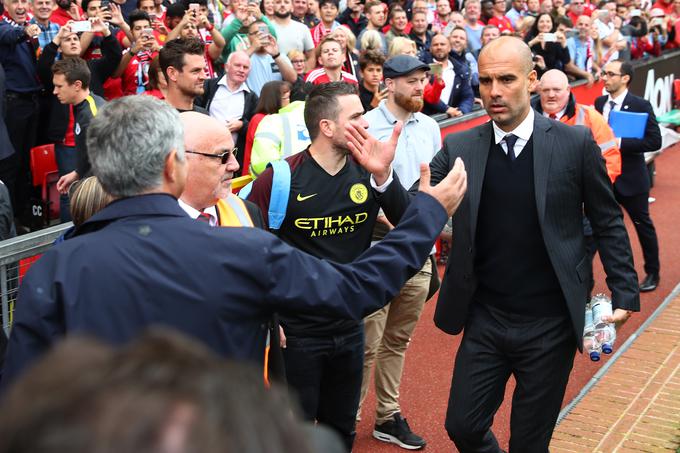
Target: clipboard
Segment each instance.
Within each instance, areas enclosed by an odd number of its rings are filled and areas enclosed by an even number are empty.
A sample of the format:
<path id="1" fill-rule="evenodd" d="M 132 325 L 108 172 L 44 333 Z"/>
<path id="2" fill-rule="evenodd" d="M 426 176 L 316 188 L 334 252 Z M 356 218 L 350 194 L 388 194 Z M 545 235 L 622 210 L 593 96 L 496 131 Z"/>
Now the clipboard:
<path id="1" fill-rule="evenodd" d="M 609 118 L 609 124 L 617 138 L 631 138 L 642 139 L 644 136 L 649 113 L 644 113 L 620 111 L 610 111 Z"/>

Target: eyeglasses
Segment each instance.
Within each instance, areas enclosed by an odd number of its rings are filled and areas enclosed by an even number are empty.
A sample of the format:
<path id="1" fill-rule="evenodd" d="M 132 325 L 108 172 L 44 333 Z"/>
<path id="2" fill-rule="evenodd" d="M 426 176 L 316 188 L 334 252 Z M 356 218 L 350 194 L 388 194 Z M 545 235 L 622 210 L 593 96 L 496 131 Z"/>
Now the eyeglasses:
<path id="1" fill-rule="evenodd" d="M 610 71 L 602 71 L 601 73 L 601 77 L 606 77 L 611 78 L 616 76 L 620 76 L 623 74 L 619 73 L 615 73 Z"/>
<path id="2" fill-rule="evenodd" d="M 212 158 L 217 158 L 221 159 L 221 164 L 223 165 L 227 163 L 232 155 L 235 157 L 237 155 L 238 149 L 233 147 L 233 150 L 227 150 L 222 153 L 218 154 L 212 154 L 193 151 L 189 150 L 185 150 L 186 153 L 196 154 Z"/>

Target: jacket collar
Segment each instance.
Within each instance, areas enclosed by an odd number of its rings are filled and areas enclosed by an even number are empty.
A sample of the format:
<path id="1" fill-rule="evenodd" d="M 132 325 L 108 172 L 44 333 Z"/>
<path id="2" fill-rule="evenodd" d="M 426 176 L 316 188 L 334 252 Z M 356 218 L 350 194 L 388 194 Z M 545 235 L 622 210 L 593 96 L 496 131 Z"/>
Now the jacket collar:
<path id="1" fill-rule="evenodd" d="M 564 116 L 567 118 L 571 118 L 575 115 L 576 111 L 576 104 L 574 94 L 570 92 L 569 99 L 567 105 L 565 109 Z M 539 115 L 543 115 L 543 111 L 542 106 L 540 100 L 540 96 L 536 96 L 531 103 L 533 108 Z"/>
<path id="2" fill-rule="evenodd" d="M 108 205 L 89 219 L 76 230 L 73 236 L 77 236 L 98 230 L 111 223 L 124 218 L 139 216 L 164 216 L 189 218 L 185 211 L 182 210 L 178 203 L 176 198 L 169 194 L 165 193 L 154 193 L 115 200 Z"/>

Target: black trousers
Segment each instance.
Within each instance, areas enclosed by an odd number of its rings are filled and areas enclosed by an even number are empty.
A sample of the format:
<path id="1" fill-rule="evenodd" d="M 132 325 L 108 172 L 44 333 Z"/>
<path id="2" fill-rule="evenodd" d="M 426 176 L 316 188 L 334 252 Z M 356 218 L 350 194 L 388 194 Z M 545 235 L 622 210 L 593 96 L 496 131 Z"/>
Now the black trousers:
<path id="1" fill-rule="evenodd" d="M 13 187 L 8 186 L 12 197 L 15 216 L 21 215 L 27 210 L 32 190 L 30 163 L 30 149 L 35 146 L 36 140 L 39 116 L 39 94 L 20 94 L 7 92 L 5 96 L 7 113 L 5 121 L 10 138 L 16 152 L 16 177 Z"/>
<path id="2" fill-rule="evenodd" d="M 649 213 L 649 192 L 631 196 L 623 196 L 615 188 L 614 193 L 617 200 L 628 214 L 632 221 L 638 237 L 642 249 L 644 261 L 644 269 L 646 274 L 659 274 L 660 270 L 658 241 L 655 229 Z"/>
<path id="3" fill-rule="evenodd" d="M 560 409 L 576 349 L 572 326 L 568 317 L 536 318 L 516 315 L 473 302 L 456 359 L 445 425 L 449 435 L 461 453 L 479 452 L 494 453 L 501 451 L 497 441 L 490 429 L 496 412 L 503 401 L 506 384 L 512 374 L 516 380 L 516 387 L 512 399 L 510 453 L 548 453 L 548 447 Z"/>

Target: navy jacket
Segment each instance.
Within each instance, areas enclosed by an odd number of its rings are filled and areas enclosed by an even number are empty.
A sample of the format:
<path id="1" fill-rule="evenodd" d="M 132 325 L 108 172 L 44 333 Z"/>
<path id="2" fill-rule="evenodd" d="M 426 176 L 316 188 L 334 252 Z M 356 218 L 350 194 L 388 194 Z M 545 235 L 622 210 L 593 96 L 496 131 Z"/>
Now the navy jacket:
<path id="1" fill-rule="evenodd" d="M 35 93 L 41 90 L 41 86 L 36 73 L 36 51 L 33 44 L 26 35 L 23 27 L 13 25 L 0 18 L 0 63 L 3 65 L 6 72 L 6 90 L 23 93 Z"/>
<path id="2" fill-rule="evenodd" d="M 152 194 L 114 201 L 80 227 L 74 237 L 53 247 L 29 270 L 20 287 L 14 323 L 9 342 L 3 387 L 65 334 L 85 333 L 115 344 L 126 342 L 151 325 L 162 325 L 176 329 L 195 338 L 225 357 L 262 363 L 268 322 L 273 312 L 281 310 L 322 313 L 359 320 L 380 308 L 398 293 L 405 282 L 421 268 L 446 220 L 446 212 L 433 197 L 419 194 L 404 215 L 398 227 L 351 264 L 343 265 L 317 259 L 287 245 L 272 234 L 253 228 L 212 228 L 187 216 L 174 198 L 166 194 Z"/>
<path id="3" fill-rule="evenodd" d="M 7 158 L 14 154 L 15 152 L 13 145 L 9 137 L 8 131 L 4 120 L 6 108 L 5 103 L 5 72 L 1 63 L 0 65 L 0 113 L 3 115 L 0 118 L 0 160 Z"/>
<path id="4" fill-rule="evenodd" d="M 430 104 L 426 102 L 423 109 L 423 113 L 430 115 L 438 113 L 445 113 L 449 107 L 456 107 L 464 114 L 469 113 L 472 109 L 474 102 L 474 93 L 471 86 L 471 72 L 466 62 L 462 63 L 452 58 L 448 58 L 453 67 L 455 73 L 453 85 L 454 84 L 447 104 L 440 100 L 437 104 Z M 426 58 L 428 63 L 433 61 L 430 56 Z M 434 78 L 430 78 L 430 83 L 434 83 Z"/>
<path id="5" fill-rule="evenodd" d="M 651 185 L 645 161 L 644 153 L 655 151 L 661 148 L 662 138 L 656 117 L 652 107 L 648 101 L 629 92 L 625 97 L 621 107 L 621 111 L 647 113 L 648 117 L 644 137 L 640 139 L 630 138 L 622 138 L 620 147 L 621 155 L 621 174 L 616 180 L 614 186 L 621 195 L 631 196 L 649 192 Z M 601 114 L 609 96 L 605 95 L 597 98 L 595 102 L 595 107 Z"/>

